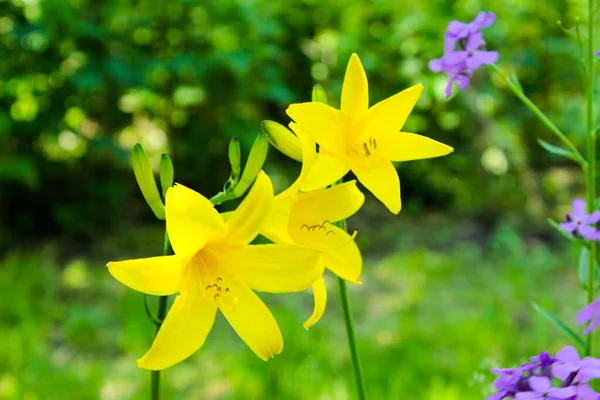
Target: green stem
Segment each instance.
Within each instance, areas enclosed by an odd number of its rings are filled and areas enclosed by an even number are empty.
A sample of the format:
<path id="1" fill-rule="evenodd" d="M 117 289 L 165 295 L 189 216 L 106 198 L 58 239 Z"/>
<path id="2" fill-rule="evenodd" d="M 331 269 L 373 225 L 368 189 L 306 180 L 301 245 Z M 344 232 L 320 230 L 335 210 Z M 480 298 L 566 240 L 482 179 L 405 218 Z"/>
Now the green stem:
<path id="1" fill-rule="evenodd" d="M 156 324 L 156 330 L 155 337 L 158 332 L 166 316 L 168 296 L 160 296 L 159 299 L 157 319 L 160 322 Z M 151 400 L 159 400 L 160 396 L 160 371 L 151 371 Z M 172 251 L 168 235 L 168 234 L 165 230 L 164 241 L 164 249 L 163 254 L 168 255 L 172 254 Z"/>
<path id="2" fill-rule="evenodd" d="M 357 393 L 359 400 L 366 400 L 366 390 L 359 357 L 352 313 L 346 281 L 343 279 L 338 277 L 339 288 L 344 316 L 346 330 L 353 364 L 353 367 L 357 390 Z M 347 231 L 347 225 L 345 220 L 343 220 L 338 223 L 339 227 L 345 231 Z"/>
<path id="3" fill-rule="evenodd" d="M 589 18 L 588 25 L 589 33 L 588 31 L 587 78 L 587 131 L 588 135 L 587 144 L 587 156 L 588 162 L 587 171 L 587 212 L 590 214 L 594 212 L 595 206 L 595 158 L 596 136 L 594 130 L 593 105 L 594 76 L 593 69 L 595 59 L 594 50 L 594 19 L 593 0 L 588 0 L 588 6 Z M 588 304 L 594 300 L 594 271 L 597 251 L 596 242 L 592 240 L 588 262 L 588 274 L 587 297 Z M 587 337 L 586 355 L 590 356 L 592 352 L 592 336 L 590 333 Z"/>
<path id="4" fill-rule="evenodd" d="M 540 120 L 543 124 L 547 126 L 558 138 L 575 156 L 579 164 L 584 168 L 586 167 L 587 163 L 578 150 L 568 138 L 560 130 L 523 92 L 520 87 L 513 82 L 497 65 L 493 64 L 490 67 L 503 79 L 511 90 Z"/>

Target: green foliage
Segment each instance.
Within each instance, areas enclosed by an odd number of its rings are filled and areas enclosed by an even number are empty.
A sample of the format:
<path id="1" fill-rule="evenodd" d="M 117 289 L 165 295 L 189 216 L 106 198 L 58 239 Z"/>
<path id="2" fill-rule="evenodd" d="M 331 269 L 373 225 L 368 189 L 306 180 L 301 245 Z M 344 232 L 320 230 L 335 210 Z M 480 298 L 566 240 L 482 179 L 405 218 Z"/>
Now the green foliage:
<path id="1" fill-rule="evenodd" d="M 313 83 L 324 85 L 331 103 L 337 106 L 346 63 L 351 53 L 358 52 L 369 76 L 371 105 L 419 81 L 426 88 L 405 128 L 448 143 L 457 150 L 447 158 L 399 164 L 406 210 L 433 207 L 470 214 L 492 214 L 524 210 L 535 216 L 542 213 L 545 196 L 553 203 L 563 203 L 564 182 L 547 170 L 554 157 L 537 151 L 536 137 L 548 140 L 553 136 L 485 71 L 477 71 L 470 90 L 446 102 L 443 96 L 446 77 L 428 71 L 427 61 L 442 54 L 443 29 L 451 19 L 470 20 L 480 8 L 498 13 L 498 22 L 485 32 L 488 46 L 500 51 L 500 63 L 513 76 L 518 75 L 525 91 L 563 130 L 573 134 L 575 145 L 583 145 L 582 132 L 572 131 L 571 122 L 581 118 L 583 108 L 577 73 L 572 70 L 578 59 L 578 48 L 554 23 L 559 18 L 569 27 L 580 5 L 560 0 L 541 10 L 534 3 L 513 2 L 508 6 L 478 1 L 398 3 L 381 2 L 255 1 L 226 0 L 215 2 L 162 1 L 144 0 L 131 4 L 116 0 L 97 2 L 91 0 L 30 2 L 15 0 L 0 3 L 0 163 L 0 205 L 3 234 L 17 240 L 59 234 L 80 240 L 119 226 L 111 216 L 151 219 L 134 190 L 127 157 L 134 143 L 140 140 L 153 160 L 156 173 L 160 154 L 167 151 L 178 167 L 178 180 L 212 197 L 228 178 L 227 142 L 237 135 L 244 151 L 248 151 L 263 119 L 271 119 L 286 125 L 289 121 L 284 112 L 289 103 L 310 100 Z M 272 154 L 270 169 L 276 172 L 296 167 L 284 155 Z M 12 208 L 30 197 L 28 206 L 36 211 L 13 216 Z M 533 184 L 532 173 L 552 181 L 542 189 Z"/>
<path id="2" fill-rule="evenodd" d="M 350 285 L 360 351 L 364 364 L 368 389 L 372 399 L 401 398 L 410 392 L 415 400 L 479 400 L 491 391 L 493 378 L 489 368 L 514 365 L 543 350 L 556 351 L 568 343 L 545 318 L 538 318 L 528 304 L 533 300 L 565 322 L 570 322 L 579 305 L 562 301 L 579 286 L 572 271 L 565 267 L 575 254 L 559 251 L 554 254 L 535 240 L 521 238 L 509 224 L 488 236 L 494 247 L 480 248 L 461 233 L 465 239 L 443 249 L 437 243 L 447 243 L 444 231 L 434 232 L 420 220 L 411 222 L 411 237 L 382 236 L 380 245 L 397 251 L 381 253 L 378 247 L 360 243 L 365 250 L 364 285 Z M 60 265 L 52 248 L 32 253 L 12 253 L 0 262 L 0 331 L 4 345 L 0 347 L 0 399 L 35 397 L 51 400 L 69 398 L 75 391 L 81 399 L 111 398 L 148 399 L 149 374 L 135 366 L 135 360 L 147 351 L 155 328 L 144 312 L 144 296 L 117 283 L 107 272 L 102 262 L 77 258 Z M 164 398 L 249 399 L 256 398 L 299 399 L 352 399 L 354 387 L 336 281 L 330 273 L 326 278 L 330 293 L 328 306 L 323 319 L 307 332 L 301 324 L 312 311 L 311 293 L 282 295 L 259 294 L 272 310 L 284 333 L 285 352 L 266 363 L 255 356 L 220 315 L 203 349 L 188 360 L 164 372 Z M 141 238 L 137 245 L 122 238 L 106 249 L 111 253 L 126 248 L 130 251 L 123 258 L 147 255 L 150 242 L 160 244 L 162 229 L 158 225 L 154 232 L 146 229 L 128 230 L 123 236 Z M 440 226 L 458 226 L 454 220 L 436 221 Z M 150 309 L 156 310 L 155 299 L 150 299 Z"/>

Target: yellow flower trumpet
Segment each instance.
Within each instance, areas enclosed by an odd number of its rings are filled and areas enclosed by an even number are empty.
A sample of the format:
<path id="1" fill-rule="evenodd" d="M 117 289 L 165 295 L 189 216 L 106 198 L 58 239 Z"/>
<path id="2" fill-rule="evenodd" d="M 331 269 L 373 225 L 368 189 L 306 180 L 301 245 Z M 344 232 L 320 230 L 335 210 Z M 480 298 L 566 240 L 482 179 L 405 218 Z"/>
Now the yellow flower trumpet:
<path id="1" fill-rule="evenodd" d="M 138 362 L 139 367 L 154 370 L 167 368 L 187 358 L 202 346 L 214 323 L 217 309 L 221 311 L 238 334 L 261 359 L 266 360 L 283 350 L 283 340 L 277 323 L 269 310 L 253 290 L 277 293 L 301 291 L 309 287 L 323 272 L 318 253 L 308 248 L 289 244 L 248 245 L 258 234 L 273 198 L 273 187 L 267 175 L 260 171 L 249 194 L 225 222 L 208 199 L 196 192 L 181 185 L 175 185 L 166 192 L 166 227 L 175 255 L 108 263 L 109 273 L 122 283 L 143 293 L 160 296 L 178 294 L 150 349 Z"/>
<path id="2" fill-rule="evenodd" d="M 290 105 L 286 112 L 295 122 L 297 127 L 307 132 L 320 147 L 318 158 L 309 171 L 301 188 L 304 191 L 319 189 L 335 182 L 351 170 L 362 184 L 368 189 L 393 213 L 397 214 L 401 210 L 400 187 L 399 179 L 392 161 L 404 161 L 430 158 L 446 155 L 453 151 L 451 147 L 428 138 L 412 133 L 399 132 L 413 108 L 423 88 L 421 84 L 416 85 L 380 102 L 369 108 L 368 83 L 366 75 L 358 56 L 354 53 L 349 61 L 344 80 L 341 99 L 341 111 L 320 102 L 310 102 Z"/>

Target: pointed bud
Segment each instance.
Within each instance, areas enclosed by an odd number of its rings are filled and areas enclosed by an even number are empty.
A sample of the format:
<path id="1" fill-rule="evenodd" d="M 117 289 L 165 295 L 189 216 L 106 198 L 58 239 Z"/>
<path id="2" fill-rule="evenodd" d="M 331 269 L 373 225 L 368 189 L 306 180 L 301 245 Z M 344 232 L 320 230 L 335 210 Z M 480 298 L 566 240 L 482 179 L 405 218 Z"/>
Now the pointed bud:
<path id="1" fill-rule="evenodd" d="M 241 152 L 239 140 L 237 137 L 233 137 L 229 144 L 229 157 L 231 168 L 233 181 L 236 182 L 239 180 L 241 172 Z"/>
<path id="2" fill-rule="evenodd" d="M 318 84 L 317 84 L 313 86 L 312 95 L 312 102 L 322 102 L 320 103 L 328 104 L 327 94 L 326 93 L 322 86 Z"/>
<path id="3" fill-rule="evenodd" d="M 132 165 L 137 182 L 145 200 L 152 210 L 157 218 L 161 220 L 165 220 L 165 209 L 160 197 L 154 177 L 149 159 L 147 154 L 143 147 L 140 143 L 135 143 L 132 153 Z"/>
<path id="4" fill-rule="evenodd" d="M 300 142 L 297 136 L 287 128 L 277 122 L 266 120 L 261 123 L 261 129 L 263 133 L 267 135 L 269 142 L 282 153 L 293 159 L 302 162 L 302 151 Z"/>
<path id="5" fill-rule="evenodd" d="M 267 135 L 261 133 L 256 138 L 251 149 L 243 172 L 239 181 L 233 189 L 233 194 L 235 197 L 239 197 L 243 195 L 247 189 L 251 186 L 260 170 L 261 170 L 267 155 L 269 144 Z"/>
<path id="6" fill-rule="evenodd" d="M 163 197 L 166 197 L 166 193 L 168 189 L 173 186 L 174 178 L 174 170 L 172 162 L 168 155 L 169 154 L 164 153 L 161 158 L 160 166 L 159 170 L 160 174 L 160 179 Z"/>

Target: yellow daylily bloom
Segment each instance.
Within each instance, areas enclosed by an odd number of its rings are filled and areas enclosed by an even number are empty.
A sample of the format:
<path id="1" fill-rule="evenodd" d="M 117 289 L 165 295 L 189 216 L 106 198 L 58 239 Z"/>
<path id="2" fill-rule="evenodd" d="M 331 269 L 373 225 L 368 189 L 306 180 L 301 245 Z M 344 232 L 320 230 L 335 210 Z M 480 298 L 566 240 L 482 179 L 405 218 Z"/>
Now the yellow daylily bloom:
<path id="1" fill-rule="evenodd" d="M 335 222 L 348 218 L 358 211 L 364 202 L 364 195 L 356 186 L 356 181 L 350 181 L 326 189 L 322 188 L 309 192 L 300 192 L 299 190 L 308 170 L 315 161 L 315 144 L 308 135 L 295 127 L 295 131 L 301 144 L 303 163 L 299 178 L 286 190 L 274 197 L 260 233 L 274 242 L 300 245 L 320 252 L 322 265 L 343 279 L 357 284 L 362 268 L 362 256 L 351 235 L 334 225 Z M 313 326 L 321 317 L 325 309 L 327 294 L 322 276 L 312 284 L 315 307 L 312 315 L 304 324 L 305 329 Z"/>
<path id="2" fill-rule="evenodd" d="M 318 158 L 307 174 L 301 190 L 308 191 L 326 186 L 340 179 L 351 169 L 360 182 L 368 189 L 393 213 L 397 214 L 401 210 L 400 187 L 399 178 L 392 162 L 431 158 L 446 155 L 453 151 L 452 147 L 413 133 L 399 132 L 407 119 L 421 93 L 423 86 L 418 84 L 376 104 L 369 108 L 367 77 L 358 56 L 353 53 L 348 64 L 343 84 L 341 100 L 341 111 L 320 102 L 310 102 L 290 105 L 286 112 L 295 122 L 298 127 L 308 132 L 320 147 Z"/>
<path id="3" fill-rule="evenodd" d="M 110 274 L 124 284 L 136 290 L 153 295 L 165 295 L 178 294 L 149 351 L 137 361 L 139 367 L 154 370 L 167 368 L 187 358 L 202 346 L 213 325 L 217 309 L 221 311 L 240 337 L 261 359 L 266 360 L 283 350 L 283 340 L 277 323 L 269 310 L 253 290 L 277 293 L 302 291 L 309 287 L 323 272 L 318 253 L 308 248 L 289 244 L 248 245 L 258 234 L 273 197 L 273 187 L 267 175 L 261 172 L 248 195 L 225 222 L 208 199 L 196 192 L 181 185 L 176 185 L 168 190 L 166 197 L 166 220 L 167 230 L 175 255 L 108 263 Z"/>

